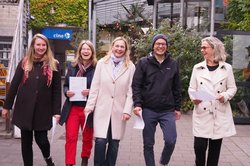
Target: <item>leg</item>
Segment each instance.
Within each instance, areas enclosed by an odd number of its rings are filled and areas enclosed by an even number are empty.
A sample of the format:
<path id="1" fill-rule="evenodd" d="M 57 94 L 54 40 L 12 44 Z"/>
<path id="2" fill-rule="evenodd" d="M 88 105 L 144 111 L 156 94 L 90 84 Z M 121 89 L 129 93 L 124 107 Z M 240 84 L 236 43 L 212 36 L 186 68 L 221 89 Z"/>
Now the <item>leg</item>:
<path id="1" fill-rule="evenodd" d="M 94 128 L 90 127 L 87 123 L 84 130 L 82 133 L 82 150 L 81 155 L 82 159 L 84 157 L 89 158 L 91 153 L 91 150 L 93 146 L 93 129 Z M 84 120 L 86 120 L 84 117 L 83 121 L 82 126 L 84 122 Z"/>
<path id="2" fill-rule="evenodd" d="M 68 164 L 75 164 L 76 162 L 75 158 L 76 154 L 77 142 L 78 138 L 79 124 L 79 112 L 78 107 L 76 107 L 72 106 L 69 115 L 65 124 L 66 134 L 65 154 L 65 163 Z M 81 111 L 83 111 L 82 109 Z"/>
<path id="3" fill-rule="evenodd" d="M 210 138 L 209 142 L 208 157 L 207 162 L 207 166 L 217 166 L 218 164 L 220 153 L 222 141 L 222 139 L 212 140 Z"/>
<path id="4" fill-rule="evenodd" d="M 160 126 L 162 130 L 164 138 L 164 147 L 161 156 L 160 163 L 164 165 L 167 165 L 169 162 L 175 147 L 176 141 L 177 136 L 176 127 L 175 113 L 173 112 L 166 112 L 164 113 L 159 113 L 160 115 L 159 120 Z"/>
<path id="5" fill-rule="evenodd" d="M 154 151 L 153 147 L 155 143 L 155 135 L 156 127 L 158 122 L 157 121 L 157 114 L 159 113 L 156 113 L 148 109 L 144 108 L 142 112 L 143 119 L 145 124 L 145 126 L 143 130 L 143 135 L 144 153 L 144 157 L 146 165 L 147 166 L 155 166 Z"/>
<path id="6" fill-rule="evenodd" d="M 33 152 L 32 148 L 33 136 L 33 131 L 23 130 L 21 130 L 21 144 L 22 154 L 24 165 L 25 166 L 33 166 Z"/>
<path id="7" fill-rule="evenodd" d="M 116 140 L 112 139 L 111 123 L 110 122 L 108 133 L 108 146 L 106 162 L 107 166 L 115 166 L 116 164 L 116 162 L 118 154 L 119 144 L 120 140 Z"/>
<path id="8" fill-rule="evenodd" d="M 205 166 L 206 156 L 206 152 L 208 143 L 208 139 L 206 138 L 194 137 L 194 149 L 196 158 L 195 160 L 196 166 Z"/>
<path id="9" fill-rule="evenodd" d="M 107 139 L 101 138 L 96 138 L 95 140 L 94 161 L 94 166 L 103 166 L 105 162 L 105 157 L 106 149 Z"/>
<path id="10" fill-rule="evenodd" d="M 48 166 L 54 166 L 54 164 L 50 155 L 50 144 L 47 136 L 47 132 L 46 130 L 44 131 L 35 131 L 35 138 L 36 142 L 40 149 L 46 162 Z"/>

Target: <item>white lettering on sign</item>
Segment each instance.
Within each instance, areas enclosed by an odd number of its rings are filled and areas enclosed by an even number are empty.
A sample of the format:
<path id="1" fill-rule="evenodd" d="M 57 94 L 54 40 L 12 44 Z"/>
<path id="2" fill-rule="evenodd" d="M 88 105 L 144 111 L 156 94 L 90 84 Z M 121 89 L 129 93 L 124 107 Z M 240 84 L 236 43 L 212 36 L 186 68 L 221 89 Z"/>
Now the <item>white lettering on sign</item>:
<path id="1" fill-rule="evenodd" d="M 52 36 L 55 38 L 64 38 L 64 35 L 63 34 L 59 34 L 57 33 Z"/>

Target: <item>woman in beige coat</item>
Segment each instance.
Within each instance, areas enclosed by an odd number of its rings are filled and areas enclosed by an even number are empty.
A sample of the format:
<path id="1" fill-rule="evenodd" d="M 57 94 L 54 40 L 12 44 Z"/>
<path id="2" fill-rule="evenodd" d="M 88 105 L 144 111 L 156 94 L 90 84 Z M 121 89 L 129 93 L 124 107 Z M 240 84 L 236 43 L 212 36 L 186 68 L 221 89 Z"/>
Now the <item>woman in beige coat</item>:
<path id="1" fill-rule="evenodd" d="M 193 117 L 194 148 L 196 157 L 196 166 L 217 166 L 218 164 L 222 140 L 224 137 L 228 137 L 236 134 L 236 132 L 233 120 L 231 107 L 229 102 L 235 94 L 237 90 L 233 73 L 232 66 L 225 62 L 226 58 L 225 48 L 222 42 L 218 39 L 214 37 L 207 37 L 202 39 L 201 50 L 205 60 L 203 62 L 199 63 L 194 66 L 190 82 L 189 89 L 189 93 L 190 97 L 194 104 Z M 195 98 L 191 95 L 192 91 L 204 91 L 208 93 L 215 98 L 209 101 L 203 101 L 199 98 Z M 209 146 L 208 148 L 207 163 L 206 160 L 206 156 L 207 146 Z"/>
<path id="2" fill-rule="evenodd" d="M 132 79 L 135 69 L 134 65 L 129 59 L 129 47 L 127 41 L 122 37 L 116 37 L 112 43 L 110 50 L 106 56 L 98 61 L 95 72 L 92 82 L 90 90 L 89 96 L 85 110 L 86 114 L 90 112 L 94 111 L 94 130 L 95 144 L 94 165 L 97 166 L 107 165 L 108 166 L 114 166 L 116 162 L 117 155 L 119 146 L 119 141 L 123 138 L 125 130 L 126 121 L 130 119 L 132 109 L 133 105 L 132 96 L 132 91 L 131 87 Z M 106 144 L 108 143 L 107 154 L 106 151 Z"/>

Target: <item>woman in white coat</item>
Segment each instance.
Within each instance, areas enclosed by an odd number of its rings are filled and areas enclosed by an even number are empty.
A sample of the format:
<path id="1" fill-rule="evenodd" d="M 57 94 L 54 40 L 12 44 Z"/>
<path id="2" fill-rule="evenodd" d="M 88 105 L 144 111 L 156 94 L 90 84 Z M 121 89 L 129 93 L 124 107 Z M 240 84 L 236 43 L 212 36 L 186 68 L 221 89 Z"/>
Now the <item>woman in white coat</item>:
<path id="1" fill-rule="evenodd" d="M 193 68 L 192 74 L 188 91 L 189 91 L 189 95 L 194 104 L 193 117 L 193 125 L 194 145 L 194 149 L 196 158 L 195 160 L 196 166 L 217 166 L 219 159 L 222 141 L 223 137 L 228 137 L 236 134 L 236 132 L 233 120 L 231 107 L 229 102 L 235 94 L 237 90 L 233 73 L 232 66 L 225 62 L 226 56 L 224 45 L 220 40 L 215 37 L 207 37 L 201 40 L 201 52 L 204 57 L 204 61 L 196 64 Z M 210 101 L 203 101 L 200 99 L 192 97 L 191 91 L 205 91 L 215 98 Z M 206 152 L 208 148 L 208 154 L 206 160 Z"/>
<path id="2" fill-rule="evenodd" d="M 89 96 L 85 110 L 86 114 L 90 112 L 94 111 L 94 133 L 95 141 L 94 164 L 96 166 L 115 166 L 116 161 L 118 152 L 119 145 L 119 141 L 123 138 L 125 130 L 126 121 L 130 119 L 133 105 L 131 84 L 135 68 L 134 64 L 130 61 L 129 56 L 129 47 L 127 42 L 125 38 L 121 37 L 116 37 L 112 43 L 110 50 L 107 55 L 98 61 L 95 72 L 92 82 L 90 90 Z M 107 153 L 106 151 L 106 145 L 108 143 Z"/>

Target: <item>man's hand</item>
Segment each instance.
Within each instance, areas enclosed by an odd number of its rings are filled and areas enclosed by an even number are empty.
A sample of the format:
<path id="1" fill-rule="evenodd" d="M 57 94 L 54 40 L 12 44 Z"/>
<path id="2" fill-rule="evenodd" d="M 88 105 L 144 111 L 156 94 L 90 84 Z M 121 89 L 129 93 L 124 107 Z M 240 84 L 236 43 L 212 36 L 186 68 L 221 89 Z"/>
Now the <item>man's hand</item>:
<path id="1" fill-rule="evenodd" d="M 175 111 L 176 120 L 179 120 L 181 117 L 181 112 L 179 111 Z"/>

